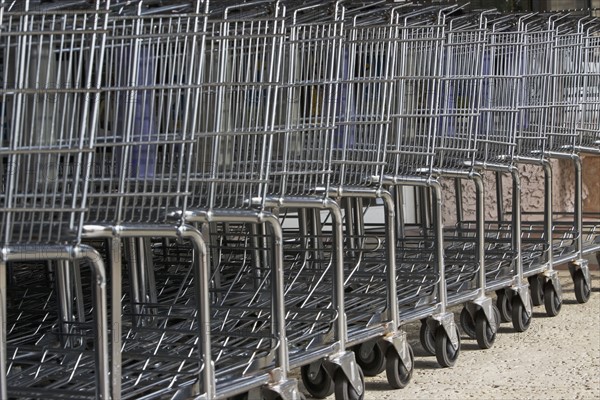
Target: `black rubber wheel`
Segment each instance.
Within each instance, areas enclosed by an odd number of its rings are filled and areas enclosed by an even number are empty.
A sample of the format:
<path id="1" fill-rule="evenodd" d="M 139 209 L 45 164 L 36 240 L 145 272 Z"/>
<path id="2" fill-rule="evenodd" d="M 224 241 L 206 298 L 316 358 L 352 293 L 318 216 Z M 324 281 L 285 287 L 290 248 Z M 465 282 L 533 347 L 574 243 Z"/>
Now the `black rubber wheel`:
<path id="1" fill-rule="evenodd" d="M 335 400 L 363 400 L 365 392 L 365 382 L 364 375 L 361 369 L 358 368 L 363 389 L 362 393 L 357 393 L 353 386 L 350 384 L 349 380 L 346 376 L 341 368 L 336 372 L 335 379 Z"/>
<path id="2" fill-rule="evenodd" d="M 501 322 L 512 322 L 512 304 L 511 299 L 509 295 L 506 291 L 502 290 L 497 292 L 497 297 L 496 304 L 498 309 L 500 313 L 500 318 Z"/>
<path id="3" fill-rule="evenodd" d="M 591 287 L 585 280 L 584 275 L 582 270 L 577 270 L 573 277 L 575 293 L 576 298 L 578 303 L 582 304 L 587 302 L 589 300 L 591 293 Z"/>
<path id="4" fill-rule="evenodd" d="M 394 389 L 401 389 L 407 386 L 411 381 L 414 369 L 414 354 L 411 346 L 408 344 L 409 355 L 411 363 L 410 368 L 407 368 L 400 359 L 399 355 L 394 347 L 390 346 L 386 354 L 386 372 L 389 385 Z"/>
<path id="5" fill-rule="evenodd" d="M 440 366 L 445 368 L 454 366 L 457 360 L 460 353 L 460 335 L 456 326 L 456 331 L 458 339 L 458 348 L 454 348 L 443 326 L 441 325 L 437 327 L 435 335 L 436 353 L 436 358 Z"/>
<path id="6" fill-rule="evenodd" d="M 514 295 L 511 302 L 512 306 L 512 323 L 515 331 L 520 332 L 525 332 L 529 327 L 531 322 L 532 316 L 530 315 L 528 316 L 524 305 L 518 295 Z"/>
<path id="7" fill-rule="evenodd" d="M 421 325 L 420 332 L 420 341 L 423 348 L 429 355 L 436 355 L 435 344 L 435 337 L 434 333 L 430 328 L 428 324 L 423 320 Z"/>
<path id="8" fill-rule="evenodd" d="M 562 299 L 559 298 L 553 285 L 551 281 L 547 281 L 544 287 L 544 303 L 547 316 L 553 317 L 559 314 L 562 306 Z"/>
<path id="9" fill-rule="evenodd" d="M 539 306 L 544 304 L 544 277 L 539 275 L 535 275 L 528 278 L 532 301 L 533 306 Z"/>
<path id="10" fill-rule="evenodd" d="M 309 365 L 306 365 L 301 368 L 301 375 L 304 386 L 311 396 L 318 399 L 323 399 L 334 393 L 335 387 L 334 382 L 325 368 L 321 364 L 315 377 L 309 377 Z"/>
<path id="11" fill-rule="evenodd" d="M 460 316 L 460 323 L 463 330 L 468 337 L 472 339 L 476 339 L 476 330 L 475 323 L 472 318 L 466 307 L 463 307 Z"/>
<path id="12" fill-rule="evenodd" d="M 373 377 L 378 375 L 386 369 L 386 363 L 385 354 L 380 344 L 378 343 L 370 344 L 364 343 L 355 347 L 354 351 L 357 364 L 361 367 L 365 376 Z M 372 351 L 366 351 L 370 347 Z"/>
<path id="13" fill-rule="evenodd" d="M 477 312 L 475 324 L 476 326 L 476 337 L 479 348 L 484 349 L 488 349 L 492 347 L 496 339 L 499 323 L 498 317 L 499 313 L 495 311 L 496 307 L 493 305 L 493 310 L 491 318 L 494 320 L 495 327 L 493 330 L 490 323 L 486 317 L 482 309 Z"/>

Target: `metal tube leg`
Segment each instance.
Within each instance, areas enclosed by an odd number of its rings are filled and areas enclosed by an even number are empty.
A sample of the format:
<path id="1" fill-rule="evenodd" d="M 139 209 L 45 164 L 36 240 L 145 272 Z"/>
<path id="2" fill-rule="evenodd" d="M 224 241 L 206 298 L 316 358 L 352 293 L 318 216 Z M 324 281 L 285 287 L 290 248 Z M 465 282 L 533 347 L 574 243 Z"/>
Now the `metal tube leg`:
<path id="1" fill-rule="evenodd" d="M 572 158 L 574 166 L 575 177 L 574 214 L 575 224 L 577 235 L 576 246 L 576 250 L 578 254 L 578 259 L 583 259 L 583 225 L 582 202 L 582 166 L 581 157 L 574 155 Z"/>
<path id="2" fill-rule="evenodd" d="M 138 263 L 139 257 L 135 243 L 135 238 L 126 238 L 129 278 L 130 287 L 129 291 L 132 313 L 132 323 L 136 326 L 142 325 L 141 309 L 140 305 L 142 301 L 140 294 L 140 286 L 139 267 Z"/>
<path id="3" fill-rule="evenodd" d="M 395 212 L 394 201 L 390 193 L 385 191 L 380 191 L 379 197 L 383 200 L 384 206 L 384 217 L 386 222 L 385 226 L 386 242 L 386 254 L 388 266 L 387 272 L 388 288 L 388 305 L 389 319 L 393 326 L 394 331 L 398 329 L 400 324 L 397 293 L 396 270 L 396 245 Z"/>
<path id="4" fill-rule="evenodd" d="M 260 287 L 261 281 L 262 276 L 260 266 L 263 265 L 262 257 L 264 256 L 259 243 L 259 229 L 258 224 L 250 223 L 251 224 L 246 224 L 249 230 L 250 234 L 250 240 L 252 248 L 253 248 L 252 253 L 253 253 L 252 260 L 253 267 L 252 270 L 254 286 L 256 288 Z"/>
<path id="5" fill-rule="evenodd" d="M 485 192 L 484 182 L 481 175 L 473 173 L 470 177 L 475 186 L 476 198 L 476 254 L 479 269 L 477 278 L 478 280 L 478 297 L 470 303 L 467 304 L 467 308 L 474 322 L 476 317 L 476 309 L 479 308 L 483 311 L 486 318 L 492 331 L 496 332 L 498 325 L 494 313 L 492 299 L 486 296 L 486 278 L 485 255 L 485 202 L 484 204 Z"/>
<path id="6" fill-rule="evenodd" d="M 528 284 L 525 280 L 523 274 L 522 242 L 521 199 L 521 182 L 518 168 L 512 167 L 511 172 L 513 186 L 512 197 L 512 245 L 515 252 L 515 274 L 511 288 L 515 294 L 519 297 L 520 301 L 526 312 L 527 318 L 531 318 L 532 312 L 532 301 Z"/>
<path id="7" fill-rule="evenodd" d="M 446 308 L 448 303 L 445 270 L 444 245 L 442 211 L 442 189 L 441 185 L 438 181 L 430 180 L 429 185 L 433 199 L 433 205 L 432 209 L 433 215 L 434 232 L 436 263 L 439 276 L 438 292 L 438 313 L 432 316 L 427 322 L 433 325 L 431 329 L 435 332 L 436 325 L 441 325 L 444 329 L 448 339 L 457 352 L 460 348 L 460 342 L 457 329 L 454 321 L 454 317 L 452 313 L 447 312 Z"/>
<path id="8" fill-rule="evenodd" d="M 553 189 L 553 178 L 551 164 L 547 159 L 542 164 L 545 177 L 545 193 L 544 226 L 544 233 L 546 237 L 546 245 L 548 246 L 546 262 L 547 260 L 547 269 L 544 274 L 551 282 L 556 294 L 556 295 L 562 304 L 562 290 L 558 275 L 554 269 L 553 246 Z"/>
<path id="9" fill-rule="evenodd" d="M 522 244 L 522 232 L 521 209 L 521 182 L 518 169 L 515 167 L 511 169 L 512 185 L 513 186 L 512 193 L 512 243 L 512 247 L 515 254 L 515 269 L 513 286 L 520 287 L 524 284 L 522 250 L 521 248 Z"/>
<path id="10" fill-rule="evenodd" d="M 106 400 L 110 398 L 109 366 L 108 353 L 108 327 L 107 304 L 106 281 L 106 273 L 104 263 L 99 253 L 87 246 L 82 245 L 73 249 L 74 254 L 73 258 L 80 259 L 86 259 L 89 263 L 95 278 L 94 295 L 94 315 L 95 319 L 94 330 L 94 335 L 96 339 L 96 380 L 97 394 L 98 398 Z"/>
<path id="11" fill-rule="evenodd" d="M 354 216 L 352 208 L 352 202 L 350 198 L 344 198 L 340 200 L 344 210 L 345 220 L 343 224 L 347 235 L 348 246 L 351 251 L 350 256 L 354 258 L 356 257 L 356 252 L 357 248 L 354 223 L 355 222 L 353 218 Z M 331 221 L 334 225 L 334 232 L 335 230 L 335 221 Z"/>
<path id="12" fill-rule="evenodd" d="M 503 175 L 501 171 L 496 171 L 495 174 L 496 196 L 496 200 L 497 214 L 498 222 L 504 221 L 505 214 L 503 198 Z"/>
<path id="13" fill-rule="evenodd" d="M 271 228 L 273 236 L 274 258 L 273 269 L 272 273 L 274 278 L 272 285 L 272 317 L 274 320 L 274 326 L 277 332 L 272 332 L 279 341 L 277 354 L 278 358 L 278 364 L 281 369 L 280 381 L 286 381 L 289 368 L 289 362 L 288 345 L 286 337 L 284 290 L 284 271 L 283 248 L 283 232 L 279 220 L 273 215 L 265 216 L 265 221 Z"/>
<path id="14" fill-rule="evenodd" d="M 385 231 L 386 237 L 386 253 L 388 268 L 387 267 L 388 301 L 388 319 L 390 324 L 389 331 L 393 334 L 385 337 L 394 347 L 399 356 L 402 363 L 409 372 L 413 369 L 413 363 L 410 354 L 409 344 L 404 331 L 400 329 L 400 320 L 399 313 L 396 274 L 396 229 L 395 224 L 396 218 L 395 214 L 394 199 L 390 193 L 386 191 L 379 191 L 378 197 L 382 199 L 384 204 Z"/>
<path id="15" fill-rule="evenodd" d="M 155 277 L 155 272 L 153 254 L 152 249 L 151 238 L 144 238 L 139 242 L 140 248 L 140 252 L 143 256 L 145 260 L 144 268 L 145 274 L 145 280 L 147 300 L 152 303 L 157 303 L 158 296 Z"/>
<path id="16" fill-rule="evenodd" d="M 476 232 L 477 237 L 476 244 L 476 252 L 478 261 L 479 269 L 478 281 L 480 293 L 480 297 L 485 297 L 486 284 L 485 263 L 485 206 L 484 202 L 485 190 L 484 183 L 481 175 L 473 173 L 471 177 L 475 185 L 476 191 Z"/>
<path id="17" fill-rule="evenodd" d="M 7 284 L 6 274 L 7 270 L 6 260 L 0 259 L 0 398 L 4 399 L 8 399 L 7 388 L 7 351 L 6 347 L 7 343 L 7 333 L 6 329 L 7 319 L 7 300 L 6 296 Z M 6 251 L 3 248 L 3 253 Z"/>
<path id="18" fill-rule="evenodd" d="M 552 181 L 553 179 L 551 165 L 549 161 L 545 161 L 543 164 L 545 192 L 544 207 L 544 234 L 546 241 L 546 257 L 545 259 L 548 265 L 548 269 L 552 269 L 553 265 L 553 244 L 552 240 L 553 216 L 553 204 L 552 200 L 553 192 Z"/>
<path id="19" fill-rule="evenodd" d="M 121 348 L 122 326 L 122 305 L 121 301 L 122 295 L 122 260 L 121 241 L 119 237 L 114 237 L 109 240 L 108 246 L 110 255 L 111 281 L 111 315 L 112 319 L 111 324 L 112 335 L 111 346 L 111 375 L 112 399 L 117 400 L 121 398 L 121 388 L 122 382 L 121 373 L 122 361 Z"/>
<path id="20" fill-rule="evenodd" d="M 335 325 L 335 333 L 336 337 L 339 341 L 341 349 L 345 351 L 347 338 L 347 330 L 346 317 L 344 303 L 344 290 L 345 282 L 343 256 L 343 219 L 341 211 L 337 203 L 330 201 L 326 201 L 326 207 L 331 211 L 332 217 L 332 225 L 336 268 L 334 268 L 334 301 L 333 303 L 334 309 L 338 311 L 338 318 Z"/>
<path id="21" fill-rule="evenodd" d="M 212 360 L 211 348 L 210 323 L 210 307 L 209 286 L 210 276 L 208 254 L 208 250 L 205 242 L 200 232 L 190 227 L 183 226 L 178 229 L 178 234 L 182 237 L 189 238 L 193 244 L 195 253 L 194 259 L 195 281 L 195 288 L 197 296 L 198 320 L 198 332 L 199 336 L 198 347 L 202 362 L 204 366 L 201 381 L 203 386 L 201 389 L 207 394 L 207 400 L 213 399 L 216 394 L 216 387 L 214 367 Z"/>
<path id="22" fill-rule="evenodd" d="M 455 194 L 456 204 L 455 203 L 456 209 L 456 213 L 457 223 L 461 223 L 462 222 L 464 218 L 463 203 L 463 199 L 462 180 L 458 178 L 454 179 Z"/>
<path id="23" fill-rule="evenodd" d="M 322 227 L 321 220 L 321 215 L 320 210 L 314 208 L 311 212 L 311 229 L 312 233 L 311 238 L 312 243 L 311 248 L 313 252 L 313 260 L 317 260 L 320 262 L 325 259 Z"/>
<path id="24" fill-rule="evenodd" d="M 73 318 L 72 304 L 73 298 L 70 273 L 67 262 L 64 260 L 58 260 L 55 262 L 56 268 L 56 280 L 57 300 L 59 308 L 61 324 L 60 333 L 60 339 L 63 346 L 75 345 L 69 339 L 71 335 L 69 335 L 72 325 L 71 323 Z"/>
<path id="25" fill-rule="evenodd" d="M 391 187 L 391 192 L 393 197 L 395 209 L 395 220 L 396 238 L 405 238 L 404 213 L 403 202 L 403 187 L 400 185 L 395 185 Z"/>
<path id="26" fill-rule="evenodd" d="M 438 296 L 439 298 L 439 312 L 442 314 L 446 312 L 447 298 L 447 293 L 445 275 L 444 242 L 443 237 L 442 202 L 442 189 L 438 182 L 431 184 L 431 191 L 433 195 L 433 205 L 432 209 L 435 232 L 435 245 L 436 263 L 439 276 Z"/>
<path id="27" fill-rule="evenodd" d="M 591 279 L 589 271 L 588 262 L 583 255 L 583 228 L 582 179 L 582 159 L 577 155 L 573 155 L 572 160 L 574 165 L 575 179 L 574 219 L 574 224 L 577 236 L 576 241 L 576 245 L 577 259 L 569 264 L 570 276 L 575 280 L 576 273 L 580 270 L 584 281 L 587 286 L 591 288 Z"/>
<path id="28" fill-rule="evenodd" d="M 346 343 L 348 339 L 347 324 L 344 299 L 345 289 L 345 279 L 343 255 L 343 219 L 341 210 L 337 203 L 329 198 L 324 201 L 324 207 L 330 210 L 332 217 L 332 224 L 335 259 L 336 266 L 334 270 L 334 300 L 333 304 L 334 308 L 338 312 L 338 316 L 335 326 L 335 336 L 339 343 L 340 349 L 340 354 L 333 362 L 341 368 L 351 384 L 358 393 L 364 393 L 364 386 L 359 376 L 358 370 L 358 366 L 355 361 L 354 353 L 346 351 Z"/>
<path id="29" fill-rule="evenodd" d="M 85 307 L 83 299 L 83 290 L 81 276 L 81 271 L 80 264 L 79 260 L 72 261 L 73 265 L 72 271 L 73 281 L 73 288 L 74 294 L 76 301 L 76 310 L 75 310 L 78 322 L 83 323 L 85 322 Z"/>

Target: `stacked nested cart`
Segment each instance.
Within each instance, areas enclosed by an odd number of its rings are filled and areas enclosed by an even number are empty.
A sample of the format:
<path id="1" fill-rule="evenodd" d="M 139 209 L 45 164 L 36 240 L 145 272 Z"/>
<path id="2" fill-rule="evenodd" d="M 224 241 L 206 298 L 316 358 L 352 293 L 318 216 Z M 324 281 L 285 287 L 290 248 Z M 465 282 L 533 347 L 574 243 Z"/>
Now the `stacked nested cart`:
<path id="1" fill-rule="evenodd" d="M 55 1 L 0 1 L 0 207 L 2 225 L 0 271 L 0 398 L 167 398 L 174 399 L 303 398 L 293 373 L 298 368 L 306 391 L 316 398 L 364 399 L 364 377 L 386 372 L 390 387 L 402 388 L 411 381 L 415 359 L 404 326 L 421 320 L 420 343 L 444 368 L 456 364 L 462 339 L 451 308 L 464 304 L 459 320 L 465 334 L 486 349 L 493 345 L 501 322 L 511 321 L 516 331 L 525 331 L 531 322 L 533 306 L 544 304 L 549 316 L 559 313 L 563 297 L 555 266 L 568 261 L 578 302 L 589 300 L 591 285 L 587 256 L 600 252 L 600 215 L 583 212 L 582 156 L 600 155 L 600 23 L 584 11 L 546 14 L 502 14 L 495 11 L 472 12 L 456 5 L 426 6 L 383 0 L 374 2 L 297 0 L 219 1 Z M 553 210 L 553 159 L 571 160 L 575 170 L 573 212 Z M 544 210 L 521 210 L 521 164 L 539 165 L 545 177 Z M 420 201 L 417 224 L 408 224 L 402 197 L 406 187 L 415 187 Z M 455 180 L 456 224 L 444 226 L 443 209 L 449 179 Z M 486 218 L 486 173 L 496 176 L 497 219 Z M 464 218 L 462 183 L 475 187 L 475 219 Z M 512 181 L 511 199 L 503 199 L 503 174 Z"/>

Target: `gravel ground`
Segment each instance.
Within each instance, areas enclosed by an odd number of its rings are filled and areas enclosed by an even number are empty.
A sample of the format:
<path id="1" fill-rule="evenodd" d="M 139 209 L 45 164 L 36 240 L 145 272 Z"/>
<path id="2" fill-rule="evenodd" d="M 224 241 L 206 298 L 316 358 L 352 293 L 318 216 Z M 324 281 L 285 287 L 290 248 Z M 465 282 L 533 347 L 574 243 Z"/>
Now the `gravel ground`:
<path id="1" fill-rule="evenodd" d="M 494 347 L 487 350 L 479 350 L 475 341 L 462 334 L 462 350 L 455 367 L 444 369 L 438 367 L 435 356 L 426 355 L 419 342 L 419 323 L 408 325 L 409 338 L 415 353 L 415 369 L 412 381 L 406 388 L 398 391 L 390 390 L 384 373 L 376 377 L 367 379 L 365 400 L 426 399 L 564 399 L 600 399 L 600 274 L 596 267 L 593 274 L 593 290 L 589 302 L 582 305 L 576 302 L 571 278 L 567 271 L 559 272 L 563 286 L 563 306 L 559 315 L 553 318 L 546 317 L 543 306 L 534 308 L 534 318 L 528 331 L 519 334 L 514 332 L 510 323 L 501 325 Z M 460 308 L 454 310 L 457 322 Z"/>

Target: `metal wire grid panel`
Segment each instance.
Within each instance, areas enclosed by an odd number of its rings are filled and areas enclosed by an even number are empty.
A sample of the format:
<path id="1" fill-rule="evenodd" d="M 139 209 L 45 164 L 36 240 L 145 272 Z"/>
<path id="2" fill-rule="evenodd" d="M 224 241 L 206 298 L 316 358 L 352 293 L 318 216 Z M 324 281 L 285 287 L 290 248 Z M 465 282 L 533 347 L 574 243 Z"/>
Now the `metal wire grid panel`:
<path id="1" fill-rule="evenodd" d="M 130 222 L 160 223 L 166 220 L 169 211 L 184 210 L 186 198 L 190 195 L 189 180 L 193 150 L 198 139 L 201 78 L 203 66 L 202 57 L 205 17 L 204 10 L 196 9 L 186 13 L 124 16 L 112 15 L 109 24 L 109 30 L 101 107 L 100 130 L 97 141 L 91 186 L 89 222 L 119 224 Z M 203 3 L 197 2 L 197 8 Z"/>
<path id="2" fill-rule="evenodd" d="M 287 38 L 285 44 L 285 91 L 281 93 L 282 116 L 285 133 L 279 133 L 276 138 L 275 156 L 272 165 L 271 193 L 276 197 L 297 196 L 295 200 L 313 195 L 327 195 L 332 169 L 332 152 L 336 133 L 337 99 L 340 82 L 344 8 L 337 3 L 332 4 L 313 1 L 312 3 L 286 2 L 288 13 L 286 24 Z M 338 317 L 333 306 L 334 287 L 332 273 L 335 264 L 331 233 L 322 231 L 320 210 L 314 208 L 287 210 L 282 220 L 295 222 L 299 228 L 285 227 L 284 232 L 284 251 L 286 314 L 286 332 L 292 365 L 307 363 L 302 359 L 322 353 L 332 338 L 328 338 L 331 326 Z"/>
<path id="3" fill-rule="evenodd" d="M 521 111 L 520 115 L 517 138 L 516 156 L 537 159 L 541 159 L 547 147 L 547 127 L 549 115 L 548 104 L 551 88 L 552 61 L 551 48 L 554 38 L 554 32 L 549 28 L 548 23 L 542 16 L 522 22 L 523 38 L 522 58 L 523 62 L 522 71 L 522 83 L 519 101 Z"/>
<path id="4" fill-rule="evenodd" d="M 450 18 L 446 32 L 446 40 L 442 57 L 443 69 L 442 83 L 439 94 L 440 108 L 440 116 L 436 135 L 435 154 L 431 168 L 433 174 L 435 170 L 446 171 L 463 171 L 468 169 L 472 166 L 477 148 L 477 132 L 480 116 L 482 79 L 485 38 L 486 31 L 484 26 L 485 20 L 481 14 L 476 14 L 459 17 Z"/>
<path id="5" fill-rule="evenodd" d="M 275 137 L 274 154 L 271 164 L 271 181 L 269 192 L 273 195 L 305 195 L 315 193 L 316 189 L 327 192 L 332 171 L 331 163 L 333 144 L 337 134 L 336 130 L 337 100 L 340 74 L 343 27 L 343 7 L 326 3 L 319 3 L 307 6 L 288 4 L 288 20 L 286 24 L 286 39 L 284 49 L 284 74 L 285 90 L 279 91 L 277 124 L 281 127 Z"/>
<path id="6" fill-rule="evenodd" d="M 3 190 L 0 196 L 0 208 L 2 216 L 2 244 L 62 243 L 79 240 L 86 207 L 86 195 L 98 115 L 98 91 L 102 60 L 103 13 L 96 10 L 85 9 L 65 11 L 17 10 L 15 6 L 4 11 L 3 28 L 0 34 L 3 70 L 0 106 L 0 180 Z M 28 2 L 19 5 L 27 7 Z"/>
<path id="7" fill-rule="evenodd" d="M 585 149 L 600 149 L 600 26 L 596 24 L 585 30 L 582 59 L 583 63 L 583 90 L 581 98 L 581 116 L 578 127 L 580 146 Z"/>
<path id="8" fill-rule="evenodd" d="M 491 26 L 487 33 L 483 64 L 483 70 L 482 97 L 480 109 L 480 121 L 477 137 L 477 152 L 475 158 L 477 164 L 484 166 L 489 163 L 496 165 L 510 165 L 513 161 L 519 114 L 518 94 L 519 94 L 522 57 L 521 52 L 523 35 L 519 28 L 519 20 L 513 16 L 506 18 L 490 16 L 488 22 Z"/>
<path id="9" fill-rule="evenodd" d="M 191 206 L 200 209 L 242 209 L 251 207 L 255 199 L 263 202 L 267 191 L 275 125 L 277 91 L 282 85 L 283 44 L 285 35 L 283 7 L 279 3 L 263 2 L 255 6 L 249 5 L 232 6 L 219 13 L 213 13 L 208 22 L 202 101 L 208 106 L 199 113 L 201 134 L 196 147 L 191 176 Z"/>
<path id="10" fill-rule="evenodd" d="M 519 16 L 492 15 L 486 15 L 488 27 L 484 54 L 481 113 L 478 130 L 477 151 L 475 159 L 476 167 L 481 169 L 496 168 L 505 169 L 513 164 L 516 136 L 520 113 L 519 104 L 522 64 L 521 48 L 523 37 L 520 27 Z M 510 227 L 499 221 L 486 223 L 485 230 L 485 271 L 488 285 L 511 275 L 512 262 L 515 256 L 512 250 Z M 475 222 L 460 223 L 460 237 L 476 237 L 477 233 Z"/>
<path id="11" fill-rule="evenodd" d="M 142 239 L 130 239 L 124 244 L 127 276 L 123 283 L 122 337 L 119 342 L 122 356 L 121 377 L 121 399 L 162 398 L 194 393 L 194 387 L 198 382 L 203 367 L 198 350 L 197 295 L 193 282 L 193 252 L 191 246 L 181 249 L 177 244 L 165 240 L 152 242 Z M 138 291 L 142 285 L 148 285 L 147 291 L 143 295 Z M 140 276 L 144 274 L 144 267 L 148 277 L 145 282 Z"/>
<path id="12" fill-rule="evenodd" d="M 247 4 L 235 3 L 220 4 L 211 11 L 208 21 L 202 100 L 208 107 L 200 113 L 200 135 L 193 159 L 191 208 L 203 210 L 225 209 L 245 215 L 244 211 L 257 206 L 261 208 L 267 194 L 275 135 L 283 134 L 277 120 L 277 107 L 278 93 L 284 84 L 282 71 L 285 35 L 285 7 L 278 1 L 261 1 Z M 275 286 L 272 274 L 273 252 L 272 236 L 263 225 L 253 223 L 213 222 L 206 225 L 209 241 L 211 264 L 211 340 L 218 392 L 222 390 L 236 390 L 235 384 L 241 379 L 271 368 L 277 347 L 285 344 L 279 342 L 272 303 Z"/>
<path id="13" fill-rule="evenodd" d="M 342 75 L 338 98 L 337 128 L 335 132 L 333 144 L 333 166 L 332 185 L 336 187 L 351 186 L 364 186 L 370 184 L 374 177 L 381 177 L 385 163 L 385 151 L 390 121 L 390 102 L 394 87 L 392 74 L 396 56 L 395 47 L 396 31 L 385 12 L 386 8 L 369 12 L 348 10 L 344 31 L 345 38 L 341 56 Z"/>
<path id="14" fill-rule="evenodd" d="M 439 19 L 438 13 L 434 10 L 411 16 L 405 16 L 399 12 L 395 14 L 393 20 L 398 33 L 397 58 L 394 74 L 396 89 L 392 101 L 392 127 L 388 140 L 386 173 L 396 176 L 415 176 L 420 174 L 422 169 L 433 165 L 439 107 L 438 95 L 440 87 L 445 26 Z"/>
<path id="15" fill-rule="evenodd" d="M 89 295 L 93 284 L 87 273 L 77 277 L 83 282 L 80 286 L 62 281 L 58 270 L 65 265 L 44 263 L 14 263 L 10 264 L 11 283 L 7 289 L 8 300 L 7 307 L 7 371 L 8 393 L 13 398 L 64 398 L 70 396 L 91 399 L 97 398 L 97 365 L 94 353 L 97 332 L 94 327 L 95 323 L 91 315 L 91 299 Z M 78 299 L 70 298 L 71 303 L 81 302 L 81 307 L 72 314 L 65 313 L 66 309 L 60 306 L 67 300 L 68 293 L 72 293 Z"/>
<path id="16" fill-rule="evenodd" d="M 103 63 L 106 11 L 100 8 L 100 2 L 47 9 L 25 2 L 5 5 L 0 33 L 0 58 L 2 81 L 0 108 L 0 167 L 2 226 L 2 245 L 28 245 L 27 249 L 46 258 L 45 245 L 78 243 L 84 218 L 89 171 L 96 132 L 100 79 Z M 37 263 L 11 262 L 8 269 L 7 305 L 7 341 L 1 345 L 7 347 L 7 389 L 11 397 L 56 398 L 75 395 L 82 398 L 98 397 L 99 363 L 95 353 L 99 338 L 97 312 L 93 319 L 91 309 L 99 305 L 82 299 L 91 292 L 89 283 L 78 286 L 66 279 L 67 263 L 42 261 Z M 73 273 L 77 282 L 81 279 L 78 266 Z M 69 298 L 69 292 L 78 299 Z"/>
<path id="17" fill-rule="evenodd" d="M 567 17 L 567 21 L 558 20 L 556 23 L 554 41 L 552 52 L 553 62 L 551 94 L 548 105 L 550 110 L 549 123 L 547 133 L 548 137 L 547 150 L 551 152 L 572 153 L 579 144 L 578 141 L 579 137 L 576 132 L 577 121 L 580 117 L 579 113 L 581 93 L 583 85 L 582 55 L 583 29 L 578 17 Z"/>
<path id="18" fill-rule="evenodd" d="M 211 332 L 213 357 L 218 384 L 232 382 L 244 374 L 252 372 L 271 364 L 270 357 L 278 343 L 272 326 L 273 318 L 272 301 L 272 282 L 270 253 L 272 249 L 272 241 L 270 235 L 259 229 L 257 225 L 237 223 L 212 223 L 209 228 L 210 250 L 212 255 L 211 312 Z"/>

